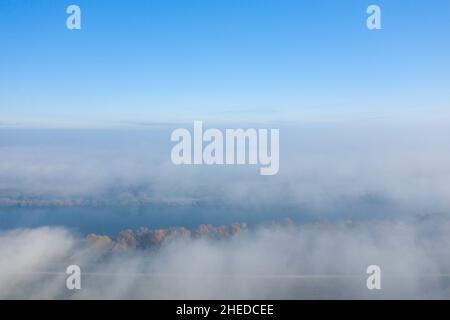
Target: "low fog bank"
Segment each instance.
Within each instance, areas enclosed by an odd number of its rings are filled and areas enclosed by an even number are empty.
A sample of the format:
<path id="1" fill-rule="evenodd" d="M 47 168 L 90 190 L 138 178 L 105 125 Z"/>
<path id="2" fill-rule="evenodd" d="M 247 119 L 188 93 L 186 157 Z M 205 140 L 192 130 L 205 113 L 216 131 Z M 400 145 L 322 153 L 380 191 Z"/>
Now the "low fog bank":
<path id="1" fill-rule="evenodd" d="M 0 140 L 0 207 L 68 207 L 143 206 L 155 204 L 184 205 L 220 204 L 254 208 L 283 205 L 296 207 L 315 215 L 359 214 L 370 211 L 384 211 L 386 215 L 419 214 L 447 212 L 450 208 L 450 130 L 443 126 L 402 126 L 343 124 L 305 125 L 280 127 L 280 172 L 274 176 L 259 176 L 259 166 L 176 166 L 170 162 L 170 152 L 174 144 L 170 140 L 171 128 L 123 130 L 3 130 Z M 241 125 L 246 129 L 252 125 Z"/>
<path id="2" fill-rule="evenodd" d="M 348 221 L 341 224 L 317 223 L 305 225 L 296 225 L 287 220 L 285 223 L 265 225 L 254 229 L 239 225 L 224 227 L 201 226 L 196 230 L 177 228 L 161 230 L 127 230 L 112 238 L 100 235 L 77 236 L 62 228 L 45 228 L 9 231 L 0 234 L 0 298 L 35 298 L 90 299 L 137 298 L 208 299 L 225 298 L 256 299 L 284 298 L 288 299 L 333 298 L 450 298 L 450 257 L 448 250 L 450 243 L 450 219 L 441 216 L 405 221 L 378 221 L 359 223 Z M 69 291 L 65 286 L 66 277 L 64 270 L 71 264 L 80 265 L 82 272 L 82 290 Z M 366 287 L 366 267 L 373 264 L 380 265 L 382 272 L 382 289 L 370 291 Z"/>

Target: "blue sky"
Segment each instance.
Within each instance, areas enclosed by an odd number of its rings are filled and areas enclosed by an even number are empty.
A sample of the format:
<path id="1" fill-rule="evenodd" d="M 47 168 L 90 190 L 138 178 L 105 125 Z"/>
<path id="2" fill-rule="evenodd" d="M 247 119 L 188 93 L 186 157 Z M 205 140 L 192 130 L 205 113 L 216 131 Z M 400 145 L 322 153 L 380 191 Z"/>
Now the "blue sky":
<path id="1" fill-rule="evenodd" d="M 215 121 L 324 121 L 373 119 L 450 121 L 450 2 L 445 0 L 419 1 L 308 0 L 191 0 L 125 1 L 1 0 L 0 5 L 0 122 L 11 123 L 76 124 L 113 124 L 133 122 L 177 122 L 197 119 Z M 369 31 L 366 27 L 366 9 L 369 4 L 378 4 L 382 10 L 382 31 Z M 71 4 L 80 5 L 82 13 L 82 30 L 72 32 L 66 28 L 66 7 Z"/>

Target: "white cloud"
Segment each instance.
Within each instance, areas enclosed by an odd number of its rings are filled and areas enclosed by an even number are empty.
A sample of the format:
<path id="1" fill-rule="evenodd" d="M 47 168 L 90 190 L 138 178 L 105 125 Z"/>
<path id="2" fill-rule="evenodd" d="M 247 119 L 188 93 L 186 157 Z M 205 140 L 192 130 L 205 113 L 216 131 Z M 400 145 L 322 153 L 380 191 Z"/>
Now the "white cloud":
<path id="1" fill-rule="evenodd" d="M 85 242 L 75 238 L 63 229 L 47 229 L 11 231 L 0 235 L 0 298 L 79 298 L 98 299 L 121 298 L 171 298 L 175 299 L 222 298 L 413 298 L 421 297 L 430 298 L 448 297 L 450 293 L 445 280 L 435 275 L 450 272 L 450 260 L 445 249 L 450 243 L 450 221 L 441 219 L 433 219 L 415 223 L 387 222 L 340 225 L 319 224 L 296 227 L 268 227 L 248 232 L 227 240 L 212 240 L 200 239 L 168 243 L 156 250 L 132 250 L 101 257 L 97 247 L 86 247 Z M 64 268 L 70 264 L 79 264 L 82 269 L 82 291 L 68 291 L 65 287 Z M 367 290 L 365 286 L 367 265 L 378 264 L 382 270 L 382 291 L 376 292 Z M 38 274 L 30 271 L 52 271 L 60 274 Z"/>

